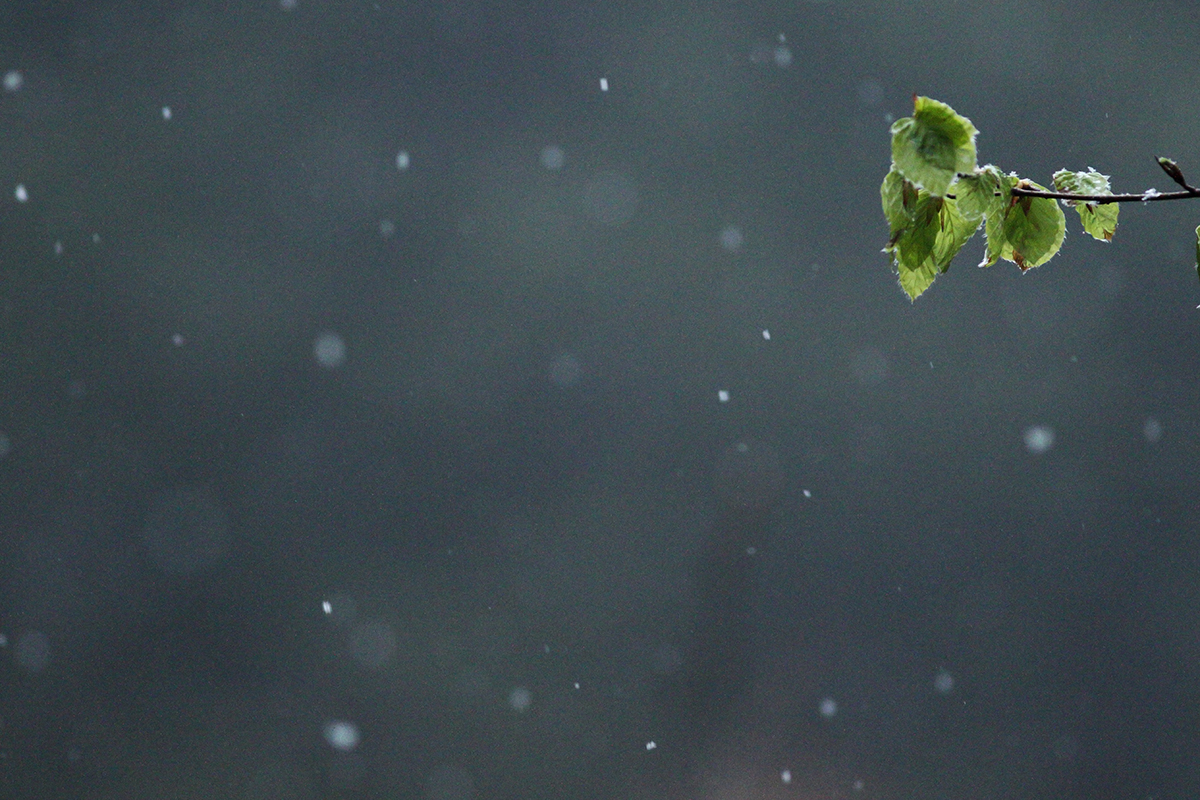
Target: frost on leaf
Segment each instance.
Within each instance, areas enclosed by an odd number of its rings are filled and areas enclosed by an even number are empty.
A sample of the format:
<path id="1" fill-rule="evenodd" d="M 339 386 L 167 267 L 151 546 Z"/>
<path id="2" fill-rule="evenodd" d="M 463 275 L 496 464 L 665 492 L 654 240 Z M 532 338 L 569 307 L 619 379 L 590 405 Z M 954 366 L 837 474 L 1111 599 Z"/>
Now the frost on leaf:
<path id="1" fill-rule="evenodd" d="M 1090 167 L 1086 172 L 1073 172 L 1063 169 L 1056 172 L 1053 176 L 1053 181 L 1057 191 L 1068 193 L 1090 195 L 1105 195 L 1111 192 L 1109 176 L 1103 175 Z M 1080 201 L 1069 200 L 1065 201 L 1068 206 L 1074 206 Z"/>
<path id="2" fill-rule="evenodd" d="M 1063 200 L 1064 204 L 1077 210 L 1085 231 L 1098 240 L 1110 242 L 1116 230 L 1119 207 L 1114 203 L 1099 204 L 1074 200 Z M 1064 169 L 1055 173 L 1053 177 L 1054 185 L 1057 191 L 1074 194 L 1095 195 L 1107 195 L 1112 192 L 1108 177 L 1089 167 L 1087 172 L 1072 172 Z"/>

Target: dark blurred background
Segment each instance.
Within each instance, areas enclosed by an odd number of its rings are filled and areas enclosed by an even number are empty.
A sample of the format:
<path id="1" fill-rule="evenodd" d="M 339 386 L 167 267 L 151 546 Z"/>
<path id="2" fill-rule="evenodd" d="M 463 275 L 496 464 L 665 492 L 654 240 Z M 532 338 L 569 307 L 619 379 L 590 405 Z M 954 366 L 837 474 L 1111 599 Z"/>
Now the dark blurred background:
<path id="1" fill-rule="evenodd" d="M 1045 183 L 1058 167 L 1110 172 L 1118 192 L 1171 187 L 1152 159 L 1171 155 L 1194 182 L 1200 179 L 1200 21 L 1191 2 L 524 2 L 8 0 L 0 12 L 0 798 L 705 798 L 1184 798 L 1200 793 L 1200 586 L 1195 475 L 1200 446 L 1194 203 L 1125 207 L 1114 243 L 1094 243 L 1070 213 L 1063 253 L 1025 276 L 1008 264 L 978 271 L 982 237 L 913 305 L 888 271 L 878 189 L 889 163 L 889 122 L 909 114 L 914 91 L 948 102 L 980 128 L 979 158 Z"/>

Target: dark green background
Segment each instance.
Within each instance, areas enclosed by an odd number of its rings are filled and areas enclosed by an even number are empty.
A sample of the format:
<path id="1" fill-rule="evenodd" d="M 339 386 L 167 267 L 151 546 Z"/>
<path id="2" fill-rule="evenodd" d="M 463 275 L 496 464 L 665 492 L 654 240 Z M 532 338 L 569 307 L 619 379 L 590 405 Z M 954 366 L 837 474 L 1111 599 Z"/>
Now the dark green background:
<path id="1" fill-rule="evenodd" d="M 980 128 L 979 158 L 1045 183 L 1058 167 L 1105 171 L 1118 192 L 1170 187 L 1153 157 L 1173 156 L 1194 184 L 1200 177 L 1200 22 L 1191 3 L 926 2 L 556 3 L 273 1 L 128 2 L 6 2 L 0 10 L 0 71 L 20 70 L 23 88 L 0 94 L 0 429 L 11 443 L 0 468 L 0 789 L 3 797 L 200 798 L 1187 798 L 1200 791 L 1200 606 L 1195 478 L 1200 448 L 1194 203 L 1127 206 L 1112 245 L 1085 238 L 1071 213 L 1062 254 L 1023 277 L 1011 264 L 978 271 L 979 239 L 914 306 L 888 273 L 878 187 L 888 167 L 890 120 L 909 113 L 914 91 L 948 102 Z M 155 556 L 164 497 L 203 497 L 228 530 L 205 568 L 179 571 Z M 321 732 L 332 719 L 356 723 L 363 742 L 348 755 L 329 748 Z M 346 341 L 344 365 L 320 369 L 312 344 L 326 330 Z M 1035 424 L 1056 431 L 1050 451 L 1031 454 L 1022 437 Z M 383 630 L 395 648 L 371 663 L 362 637 Z M 353 620 L 321 613 L 328 598 L 354 599 Z M 538 162 L 548 145 L 566 155 L 558 171 Z M 524 713 L 509 706 L 513 688 L 531 692 Z M 743 237 L 736 251 L 721 246 L 730 225 Z"/>

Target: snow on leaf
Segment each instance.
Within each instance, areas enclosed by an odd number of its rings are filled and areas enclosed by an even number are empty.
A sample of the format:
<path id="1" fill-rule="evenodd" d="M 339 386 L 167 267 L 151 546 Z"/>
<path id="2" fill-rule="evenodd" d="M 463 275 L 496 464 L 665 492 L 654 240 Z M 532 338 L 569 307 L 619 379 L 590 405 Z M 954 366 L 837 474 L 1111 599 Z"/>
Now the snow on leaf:
<path id="1" fill-rule="evenodd" d="M 1114 203 L 1101 204 L 1072 200 L 1063 200 L 1064 204 L 1077 210 L 1085 231 L 1098 240 L 1107 242 L 1111 241 L 1117 225 L 1119 206 Z M 1111 193 L 1110 178 L 1089 167 L 1087 172 L 1073 172 L 1064 169 L 1055 173 L 1053 177 L 1054 186 L 1058 191 L 1076 194 L 1095 195 L 1106 195 Z"/>

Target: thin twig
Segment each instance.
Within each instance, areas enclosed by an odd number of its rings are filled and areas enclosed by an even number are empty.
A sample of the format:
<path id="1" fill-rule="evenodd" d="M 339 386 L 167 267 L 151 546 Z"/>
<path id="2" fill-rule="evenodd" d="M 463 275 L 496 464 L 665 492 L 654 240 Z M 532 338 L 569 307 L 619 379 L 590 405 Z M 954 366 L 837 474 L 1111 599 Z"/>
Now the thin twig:
<path id="1" fill-rule="evenodd" d="M 1126 202 L 1146 202 L 1195 198 L 1200 198 L 1200 190 L 1189 190 L 1161 193 L 1150 190 L 1146 193 L 1132 194 L 1089 195 L 1085 194 L 1068 193 L 1013 187 L 1010 191 L 1012 196 L 1020 196 L 1051 199 L 1076 201 L 1094 204 L 1104 204 Z"/>
<path id="2" fill-rule="evenodd" d="M 1156 162 L 1172 180 L 1182 187 L 1183 191 L 1160 193 L 1152 189 L 1140 194 L 1104 195 L 1089 195 L 1055 192 L 1025 188 L 1019 185 L 1011 189 L 1011 196 L 1023 196 L 1083 202 L 1093 204 L 1103 204 L 1125 202 L 1145 202 L 1195 198 L 1200 197 L 1200 190 L 1186 182 L 1182 172 L 1174 161 L 1168 158 L 1159 157 Z"/>
<path id="3" fill-rule="evenodd" d="M 1186 180 L 1176 162 L 1169 158 L 1163 157 L 1159 157 L 1155 160 L 1168 176 L 1185 190 L 1195 192 L 1200 191 L 1195 187 L 1189 184 Z"/>

